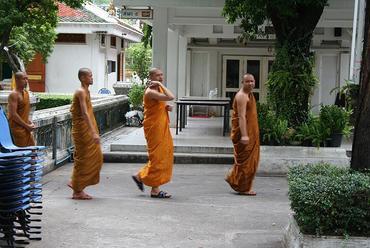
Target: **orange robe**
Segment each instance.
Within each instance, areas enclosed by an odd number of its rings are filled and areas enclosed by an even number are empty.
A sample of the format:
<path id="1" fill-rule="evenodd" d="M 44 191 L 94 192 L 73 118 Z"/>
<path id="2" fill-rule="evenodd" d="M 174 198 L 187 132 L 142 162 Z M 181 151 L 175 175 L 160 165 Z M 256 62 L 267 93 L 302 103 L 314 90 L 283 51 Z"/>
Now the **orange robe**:
<path id="1" fill-rule="evenodd" d="M 100 178 L 100 172 L 103 162 L 103 156 L 100 144 L 95 144 L 88 125 L 83 118 L 78 97 L 74 95 L 70 111 L 72 114 L 72 135 L 75 147 L 74 152 L 74 164 L 72 176 L 72 187 L 75 191 L 80 192 L 86 187 L 90 185 L 94 185 L 98 183 Z M 87 112 L 98 134 L 98 129 L 89 95 L 88 93 L 86 100 Z"/>
<path id="2" fill-rule="evenodd" d="M 251 190 L 254 178 L 258 167 L 260 154 L 259 130 L 256 106 L 256 102 L 252 92 L 248 95 L 250 99 L 247 104 L 246 109 L 246 114 L 247 130 L 249 138 L 250 139 L 248 145 L 240 144 L 241 134 L 239 124 L 238 112 L 236 100 L 234 100 L 233 107 L 231 138 L 234 146 L 234 164 L 227 175 L 226 180 L 235 191 L 240 192 L 247 192 Z"/>
<path id="3" fill-rule="evenodd" d="M 9 121 L 9 125 L 12 133 L 14 144 L 21 147 L 30 146 L 34 146 L 35 142 L 32 133 L 14 121 L 10 119 Z M 28 91 L 24 90 L 23 93 L 23 99 L 22 101 L 18 101 L 17 110 L 18 115 L 19 115 L 24 122 L 29 123 L 29 115 L 31 107 L 30 106 L 29 94 Z"/>
<path id="4" fill-rule="evenodd" d="M 149 162 L 140 170 L 139 175 L 140 179 L 146 186 L 157 187 L 170 181 L 172 176 L 173 163 L 174 159 L 173 154 L 174 149 L 173 146 L 173 142 L 169 126 L 169 117 L 166 108 L 166 102 L 151 99 L 144 94 L 144 120 L 143 124 L 145 137 L 147 142 L 147 147 L 149 158 Z M 163 91 L 160 87 L 160 92 L 164 92 Z"/>

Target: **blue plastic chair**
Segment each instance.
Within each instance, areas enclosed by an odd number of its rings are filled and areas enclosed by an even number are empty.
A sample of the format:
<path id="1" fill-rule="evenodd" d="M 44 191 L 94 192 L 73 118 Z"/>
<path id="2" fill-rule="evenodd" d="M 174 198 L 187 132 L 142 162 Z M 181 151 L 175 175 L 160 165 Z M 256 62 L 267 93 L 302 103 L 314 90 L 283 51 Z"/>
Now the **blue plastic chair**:
<path id="1" fill-rule="evenodd" d="M 9 152 L 21 151 L 38 150 L 44 150 L 47 148 L 44 146 L 35 146 L 19 147 L 15 145 L 14 144 L 12 139 L 8 121 L 6 117 L 5 113 L 1 107 L 0 108 L 0 144 L 2 147 L 4 151 Z"/>

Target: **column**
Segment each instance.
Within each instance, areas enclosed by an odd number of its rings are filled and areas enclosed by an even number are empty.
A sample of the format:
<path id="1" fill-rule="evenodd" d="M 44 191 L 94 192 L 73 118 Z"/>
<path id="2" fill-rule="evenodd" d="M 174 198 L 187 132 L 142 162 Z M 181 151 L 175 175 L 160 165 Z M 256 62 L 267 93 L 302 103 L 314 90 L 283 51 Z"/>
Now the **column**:
<path id="1" fill-rule="evenodd" d="M 152 39 L 152 46 L 153 54 L 152 63 L 153 67 L 159 68 L 163 71 L 165 80 L 163 81 L 167 82 L 167 52 L 168 46 L 167 48 L 168 40 L 168 9 L 161 7 L 157 7 L 153 10 L 153 14 Z"/>
<path id="2" fill-rule="evenodd" d="M 178 64 L 178 84 L 177 93 L 178 97 L 181 97 L 186 95 L 186 90 L 187 70 L 187 38 L 183 36 L 179 35 L 179 45 Z"/>
<path id="3" fill-rule="evenodd" d="M 177 30 L 173 30 L 169 29 L 168 31 L 167 60 L 167 87 L 170 91 L 174 93 L 176 100 L 178 97 L 178 75 L 179 65 L 178 67 L 179 61 L 179 31 Z M 174 110 L 170 115 L 171 126 L 175 125 L 176 118 L 176 114 Z"/>

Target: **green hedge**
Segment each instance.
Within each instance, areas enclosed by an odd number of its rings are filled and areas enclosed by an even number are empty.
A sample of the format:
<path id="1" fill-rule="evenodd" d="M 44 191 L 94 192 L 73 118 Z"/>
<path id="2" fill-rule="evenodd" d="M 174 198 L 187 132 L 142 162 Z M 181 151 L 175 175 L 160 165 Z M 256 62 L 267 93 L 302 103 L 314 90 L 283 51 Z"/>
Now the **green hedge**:
<path id="1" fill-rule="evenodd" d="M 40 100 L 36 105 L 36 110 L 40 110 L 44 109 L 57 107 L 65 105 L 71 104 L 72 100 L 72 96 L 64 95 L 47 95 L 39 94 L 41 95 L 37 95 Z"/>
<path id="2" fill-rule="evenodd" d="M 288 174 L 289 194 L 292 209 L 295 213 L 295 218 L 302 232 L 306 234 L 319 235 L 370 236 L 370 173 L 364 173 L 353 171 L 349 169 L 340 168 L 327 164 L 322 163 L 313 165 L 302 165 L 297 167 L 291 168 Z"/>

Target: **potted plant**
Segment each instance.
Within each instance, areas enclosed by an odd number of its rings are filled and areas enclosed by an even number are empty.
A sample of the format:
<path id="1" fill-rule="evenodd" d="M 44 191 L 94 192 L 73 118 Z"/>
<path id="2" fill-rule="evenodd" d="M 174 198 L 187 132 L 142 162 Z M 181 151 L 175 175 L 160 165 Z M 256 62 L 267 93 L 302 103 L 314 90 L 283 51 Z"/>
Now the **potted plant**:
<path id="1" fill-rule="evenodd" d="M 350 132 L 350 127 L 349 123 L 351 112 L 351 110 L 346 110 L 345 108 L 339 107 L 335 105 L 327 105 L 321 107 L 320 114 L 320 120 L 323 125 L 330 131 L 329 140 L 329 146 L 336 147 L 340 147 L 343 135 L 348 136 Z"/>
<path id="2" fill-rule="evenodd" d="M 140 84 L 136 83 L 134 84 L 133 84 L 128 94 L 130 105 L 130 107 L 131 111 L 127 112 L 125 116 L 127 121 L 126 120 L 127 125 L 132 126 L 140 126 L 142 125 L 143 117 L 143 99 L 145 88 L 144 84 Z"/>
<path id="3" fill-rule="evenodd" d="M 327 145 L 326 142 L 328 139 L 330 135 L 330 131 L 328 127 L 322 123 L 320 119 L 317 117 L 311 117 L 307 122 L 298 127 L 295 138 L 300 141 L 301 141 L 303 146 L 314 146 L 318 148 Z"/>

